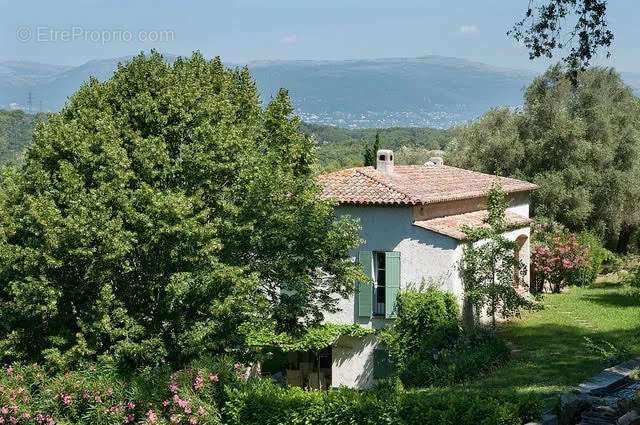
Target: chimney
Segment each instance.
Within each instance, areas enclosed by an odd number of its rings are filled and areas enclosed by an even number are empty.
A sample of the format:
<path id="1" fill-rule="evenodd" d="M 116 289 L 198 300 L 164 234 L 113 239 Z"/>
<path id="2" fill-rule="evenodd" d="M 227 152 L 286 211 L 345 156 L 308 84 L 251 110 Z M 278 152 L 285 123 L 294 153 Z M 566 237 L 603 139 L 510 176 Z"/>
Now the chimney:
<path id="1" fill-rule="evenodd" d="M 394 163 L 393 150 L 382 149 L 377 151 L 377 162 L 376 169 L 384 174 L 392 174 L 394 171 Z"/>
<path id="2" fill-rule="evenodd" d="M 444 161 L 442 157 L 432 157 L 423 165 L 428 166 L 440 166 L 444 164 Z"/>

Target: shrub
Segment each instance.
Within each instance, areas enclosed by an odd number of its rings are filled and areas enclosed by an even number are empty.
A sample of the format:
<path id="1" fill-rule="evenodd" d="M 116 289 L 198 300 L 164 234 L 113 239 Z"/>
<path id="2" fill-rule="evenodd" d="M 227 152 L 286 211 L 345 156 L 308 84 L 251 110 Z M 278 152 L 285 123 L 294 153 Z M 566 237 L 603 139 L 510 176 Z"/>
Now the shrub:
<path id="1" fill-rule="evenodd" d="M 509 356 L 509 351 L 505 344 L 492 331 L 482 328 L 474 328 L 463 331 L 460 325 L 458 304 L 453 294 L 432 288 L 421 291 L 403 291 L 398 298 L 397 317 L 392 326 L 383 335 L 383 340 L 389 349 L 390 359 L 401 382 L 410 387 L 444 386 L 465 381 L 504 362 Z"/>
<path id="2" fill-rule="evenodd" d="M 388 329 L 383 338 L 389 349 L 391 357 L 396 365 L 401 368 L 410 357 L 417 353 L 432 353 L 450 345 L 460 335 L 459 310 L 455 297 L 450 293 L 433 288 L 429 288 L 423 291 L 409 290 L 400 293 L 397 300 L 397 316 L 392 327 Z"/>
<path id="3" fill-rule="evenodd" d="M 605 248 L 599 237 L 589 232 L 583 232 L 578 235 L 578 242 L 587 249 L 588 255 L 588 261 L 583 267 L 579 268 L 573 280 L 574 284 L 579 285 L 586 285 L 593 284 L 596 280 L 597 276 L 603 271 L 603 264 L 615 262 L 616 256 L 612 252 Z"/>
<path id="4" fill-rule="evenodd" d="M 625 280 L 625 284 L 626 284 L 634 288 L 639 288 L 640 290 L 640 267 L 633 270 L 626 276 Z"/>
<path id="5" fill-rule="evenodd" d="M 591 278 L 595 279 L 591 268 L 593 264 L 588 247 L 580 243 L 577 235 L 566 232 L 563 228 L 551 228 L 547 226 L 536 228 L 536 240 L 533 246 L 531 254 L 532 282 L 531 288 L 533 292 L 543 292 L 547 286 L 555 293 L 559 293 L 564 286 L 585 284 Z"/>
<path id="6" fill-rule="evenodd" d="M 395 424 L 397 402 L 390 403 L 389 399 L 400 393 L 393 391 L 358 391 L 345 388 L 324 392 L 318 391 L 306 391 L 300 388 L 284 388 L 268 380 L 258 379 L 250 381 L 244 386 L 232 389 L 228 392 L 229 400 L 224 409 L 225 423 L 229 425 L 246 425 L 255 424 L 266 425 L 289 424 L 315 424 L 322 425 L 345 424 Z M 383 398 L 386 402 L 382 403 Z"/>
<path id="7" fill-rule="evenodd" d="M 115 369 L 105 366 L 93 366 L 84 370 L 51 376 L 40 366 L 15 366 L 0 370 L 0 422 L 21 425 L 90 424 L 146 424 L 279 425 L 284 424 L 301 425 L 384 424 L 415 425 L 427 423 L 448 424 L 520 424 L 538 417 L 540 408 L 537 398 L 509 393 L 486 394 L 486 392 L 455 389 L 435 389 L 411 392 L 405 391 L 396 381 L 390 380 L 370 390 L 360 391 L 344 388 L 326 391 L 306 391 L 300 388 L 285 388 L 265 379 L 239 380 L 233 366 L 227 361 L 211 361 L 204 370 L 201 365 L 171 373 L 165 369 L 149 369 L 130 375 L 121 375 Z"/>
<path id="8" fill-rule="evenodd" d="M 420 391 L 404 391 L 396 386 L 389 386 L 366 391 L 357 391 L 343 388 L 326 392 L 307 391 L 297 388 L 285 389 L 265 380 L 257 380 L 230 391 L 229 398 L 224 414 L 225 422 L 229 425 L 251 425 L 302 424 L 306 425 L 383 424 L 420 425 L 427 423 L 443 425 L 511 424 L 517 425 L 540 417 L 541 406 L 539 400 L 533 396 L 510 393 L 487 394 L 479 391 L 443 389 Z"/>
<path id="9" fill-rule="evenodd" d="M 50 376 L 42 366 L 33 365 L 27 366 L 14 365 L 0 372 L 0 418 L 6 423 L 33 424 L 91 424 L 138 423 L 159 424 L 176 423 L 221 424 L 220 410 L 225 400 L 224 387 L 232 388 L 240 384 L 237 373 L 231 360 L 222 358 L 208 361 L 171 373 L 167 368 L 149 368 L 128 374 L 122 374 L 111 366 L 93 365 L 81 370 Z"/>
<path id="10" fill-rule="evenodd" d="M 400 371 L 400 376 L 404 384 L 410 387 L 445 386 L 466 381 L 503 364 L 509 359 L 510 351 L 506 345 L 492 330 L 483 328 L 474 328 L 476 329 L 465 330 L 451 345 L 433 353 L 429 356 L 415 355 L 408 360 L 405 367 Z"/>
<path id="11" fill-rule="evenodd" d="M 519 395 L 512 392 L 498 393 L 489 393 L 481 391 L 439 389 L 435 390 L 408 392 L 403 398 L 399 411 L 399 417 L 402 423 L 408 425 L 415 425 L 429 423 L 444 425 L 519 425 L 538 419 L 541 415 L 542 405 L 539 399 L 532 395 Z"/>

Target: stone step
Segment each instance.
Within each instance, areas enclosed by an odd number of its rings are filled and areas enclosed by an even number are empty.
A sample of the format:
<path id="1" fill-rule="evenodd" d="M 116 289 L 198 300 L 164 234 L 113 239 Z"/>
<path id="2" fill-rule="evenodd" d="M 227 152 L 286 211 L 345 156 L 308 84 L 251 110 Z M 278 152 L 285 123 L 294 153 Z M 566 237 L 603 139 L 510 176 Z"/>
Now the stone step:
<path id="1" fill-rule="evenodd" d="M 602 396 L 622 387 L 630 382 L 629 376 L 633 371 L 635 369 L 640 368 L 640 357 L 639 357 L 604 370 L 590 379 L 590 380 L 579 385 L 578 390 L 581 393 L 596 396 Z"/>

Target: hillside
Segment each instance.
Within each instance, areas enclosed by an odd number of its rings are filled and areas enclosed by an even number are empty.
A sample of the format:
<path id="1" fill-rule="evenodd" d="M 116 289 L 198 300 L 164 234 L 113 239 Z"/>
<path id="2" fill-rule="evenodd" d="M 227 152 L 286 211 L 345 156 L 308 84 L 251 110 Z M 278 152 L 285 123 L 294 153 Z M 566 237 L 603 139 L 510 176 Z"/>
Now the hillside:
<path id="1" fill-rule="evenodd" d="M 337 169 L 361 164 L 364 144 L 372 142 L 378 129 L 346 129 L 332 126 L 306 123 L 302 122 L 301 131 L 311 137 L 316 143 L 319 160 L 323 169 Z M 449 131 L 427 128 L 389 128 L 380 130 L 383 147 L 394 149 L 399 151 L 398 161 L 404 162 L 422 162 L 425 157 L 429 156 L 431 151 L 443 149 L 449 139 Z M 31 134 L 37 122 L 46 118 L 45 114 L 32 115 L 19 111 L 10 111 L 0 110 L 0 164 L 18 160 L 26 148 L 31 142 Z"/>
<path id="2" fill-rule="evenodd" d="M 331 61 L 272 61 L 250 62 L 248 66 L 257 82 L 263 99 L 268 100 L 281 87 L 288 87 L 299 115 L 307 122 L 330 124 L 348 128 L 419 127 L 432 127 L 445 128 L 479 116 L 491 107 L 503 105 L 518 106 L 521 101 L 523 88 L 532 80 L 533 74 L 527 72 L 496 68 L 479 63 L 454 58 L 429 56 L 418 58 L 407 58 Z M 43 110 L 57 111 L 72 93 L 91 76 L 102 80 L 109 77 L 119 62 L 126 61 L 127 57 L 91 61 L 77 67 L 64 67 L 28 62 L 0 62 L 0 105 L 6 107 L 12 104 L 24 106 L 30 92 L 33 98 L 33 110 L 38 110 L 41 101 Z M 176 57 L 168 54 L 169 59 Z"/>
<path id="3" fill-rule="evenodd" d="M 450 139 L 450 131 L 430 128 L 400 127 L 380 129 L 347 129 L 331 126 L 306 123 L 302 122 L 301 130 L 315 140 L 320 163 L 324 170 L 333 170 L 362 164 L 365 144 L 372 143 L 377 132 L 380 133 L 381 147 L 395 150 L 398 163 L 411 164 L 423 163 L 437 151 L 442 151 Z"/>
<path id="4" fill-rule="evenodd" d="M 25 113 L 22 111 L 8 111 L 0 110 L 0 164 L 2 164 L 19 160 L 27 146 L 31 143 L 31 136 L 34 128 L 38 121 L 46 119 L 46 114 L 41 114 L 33 115 Z"/>

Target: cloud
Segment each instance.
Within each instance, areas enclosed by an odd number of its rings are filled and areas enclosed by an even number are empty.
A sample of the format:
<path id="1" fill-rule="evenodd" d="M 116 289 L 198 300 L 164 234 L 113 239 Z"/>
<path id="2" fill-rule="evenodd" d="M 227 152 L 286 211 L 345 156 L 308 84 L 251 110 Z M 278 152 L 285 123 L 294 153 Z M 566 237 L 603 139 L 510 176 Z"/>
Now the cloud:
<path id="1" fill-rule="evenodd" d="M 296 34 L 289 34 L 280 39 L 281 43 L 290 45 L 295 44 L 298 42 L 298 38 Z"/>
<path id="2" fill-rule="evenodd" d="M 465 34 L 470 34 L 475 33 L 478 31 L 478 27 L 475 25 L 470 25 L 466 24 L 468 25 L 463 25 L 459 27 L 459 32 Z"/>

